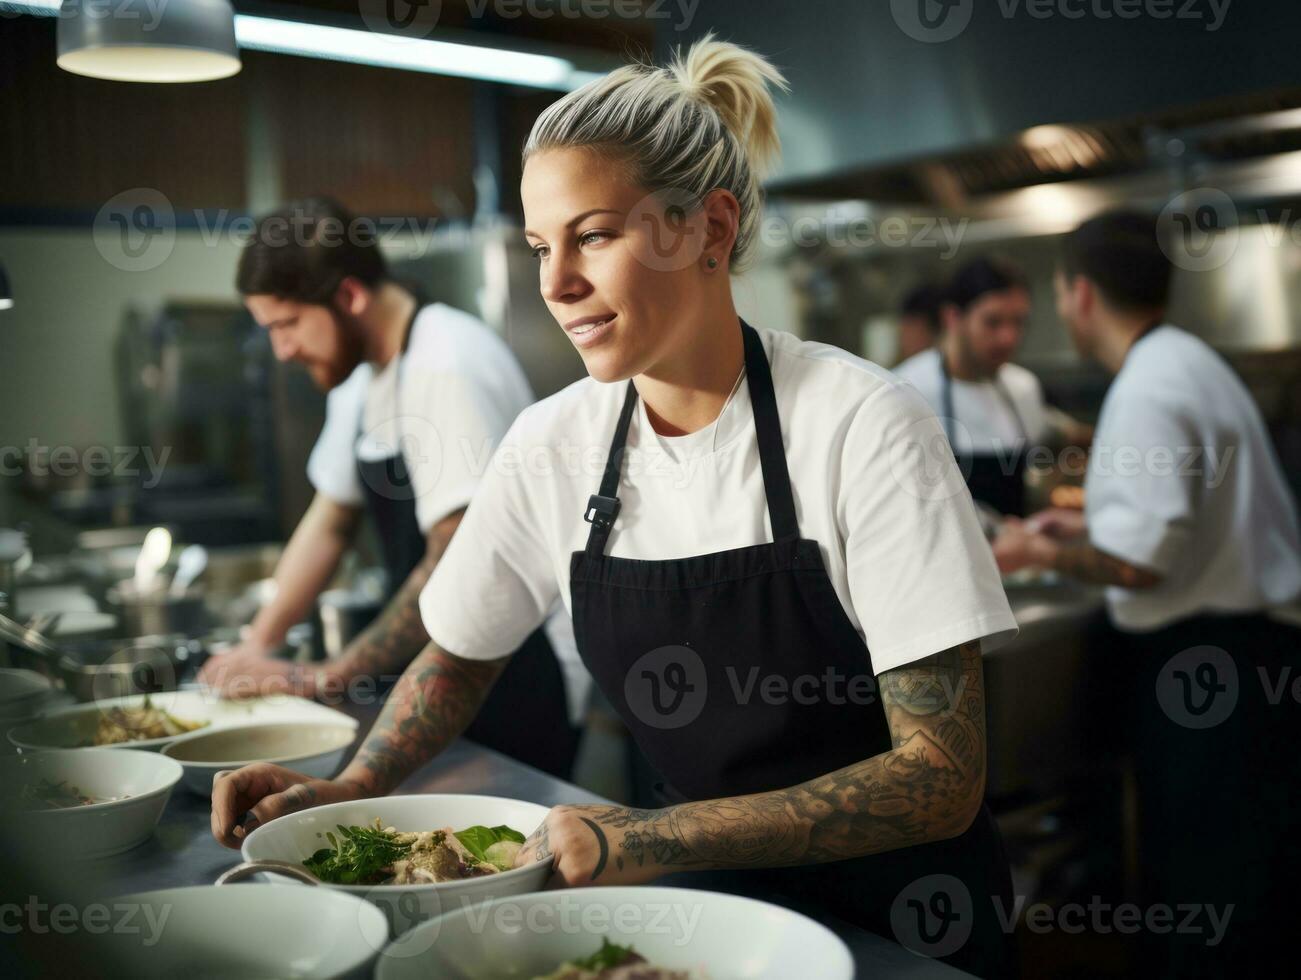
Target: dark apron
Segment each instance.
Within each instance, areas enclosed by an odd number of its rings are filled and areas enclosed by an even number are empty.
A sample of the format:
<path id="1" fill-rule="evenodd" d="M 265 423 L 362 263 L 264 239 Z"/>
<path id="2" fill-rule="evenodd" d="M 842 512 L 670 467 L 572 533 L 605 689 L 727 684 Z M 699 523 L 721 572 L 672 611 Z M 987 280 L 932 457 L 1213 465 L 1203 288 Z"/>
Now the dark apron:
<path id="1" fill-rule="evenodd" d="M 535 630 L 514 654 L 464 736 L 565 780 L 570 777 L 580 732 L 569 722 L 564 679 L 554 651 L 542 628 Z M 427 541 L 418 524 L 415 491 L 399 442 L 398 452 L 382 460 L 356 461 L 366 509 L 375 525 L 384 566 L 389 577 L 389 602 L 426 554 Z M 413 322 L 422 307 L 419 301 L 404 333 L 402 351 L 405 355 Z M 358 444 L 362 435 L 364 410 L 358 421 Z"/>
<path id="2" fill-rule="evenodd" d="M 823 564 L 817 541 L 800 538 L 769 365 L 758 334 L 744 322 L 745 363 L 774 542 L 663 562 L 610 557 L 603 553 L 619 507 L 617 492 L 626 437 L 638 393 L 630 381 L 599 492 L 591 498 L 585 517 L 592 525 L 586 549 L 571 557 L 571 597 L 578 648 L 597 685 L 620 713 L 645 756 L 663 779 L 661 797 L 666 804 L 783 789 L 891 750 L 892 742 L 871 674 L 867 647 L 843 610 Z M 775 893 L 914 946 L 890 918 L 899 893 L 930 875 L 952 876 L 969 897 L 954 896 L 970 933 L 955 952 L 932 946 L 948 960 L 985 975 L 1006 975 L 1009 938 L 998 926 L 991 897 L 1010 901 L 1010 878 L 997 829 L 984 806 L 970 829 L 958 838 L 869 857 L 797 868 L 682 874 L 680 883 L 760 894 Z M 800 680 L 829 674 L 844 681 L 840 696 L 809 697 Z M 775 678 L 802 697 L 763 697 L 764 678 Z M 844 697 L 854 677 L 871 692 L 867 697 Z"/>
<path id="3" fill-rule="evenodd" d="M 991 383 L 1014 419 L 1021 435 L 1021 442 L 1014 453 L 959 453 L 954 439 L 953 427 L 956 417 L 953 405 L 952 380 L 943 350 L 938 350 L 941 375 L 942 419 L 946 435 L 974 500 L 982 501 L 1001 514 L 1022 517 L 1026 515 L 1025 473 L 1030 442 L 1027 430 L 1013 400 L 1000 380 L 996 378 Z"/>

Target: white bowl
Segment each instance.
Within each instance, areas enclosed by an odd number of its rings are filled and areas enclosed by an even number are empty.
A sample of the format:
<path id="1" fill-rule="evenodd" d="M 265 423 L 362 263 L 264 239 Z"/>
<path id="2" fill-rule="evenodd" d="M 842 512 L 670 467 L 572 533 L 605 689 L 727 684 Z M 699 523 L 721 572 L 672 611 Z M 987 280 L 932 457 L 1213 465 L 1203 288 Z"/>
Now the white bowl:
<path id="1" fill-rule="evenodd" d="M 286 695 L 240 700 L 225 699 L 206 689 L 189 688 L 150 695 L 151 701 L 182 720 L 209 722 L 203 730 L 296 720 L 327 721 L 356 725 L 355 720 L 341 712 L 305 699 Z M 23 751 L 53 748 L 81 748 L 93 740 L 101 713 L 115 706 L 136 707 L 143 703 L 144 695 L 129 695 L 60 709 L 39 720 L 11 729 L 8 734 L 10 741 Z M 178 735 L 123 743 L 108 747 L 157 750 L 182 736 Z"/>
<path id="2" fill-rule="evenodd" d="M 36 716 L 51 699 L 55 692 L 49 679 L 31 670 L 23 669 L 0 668 L 0 722 L 18 724 Z"/>
<path id="3" fill-rule="evenodd" d="M 150 752 L 96 749 L 81 751 L 53 751 L 23 754 L 0 759 L 0 795 L 14 831 L 36 846 L 52 846 L 60 857 L 79 858 L 101 857 L 125 851 L 150 838 L 183 771 L 179 763 Z M 54 810 L 36 809 L 36 805 L 21 799 L 22 788 L 43 779 L 66 782 L 91 798 L 127 798 Z"/>
<path id="4" fill-rule="evenodd" d="M 717 980 L 783 980 L 804 977 L 820 980 L 853 980 L 854 964 L 847 946 L 827 928 L 796 912 L 754 899 L 694 889 L 616 886 L 551 891 L 490 901 L 476 907 L 454 910 L 397 938 L 381 954 L 375 980 L 412 980 L 430 977 L 503 980 L 548 975 L 565 962 L 597 952 L 605 936 L 618 945 L 631 946 L 651 964 Z"/>
<path id="5" fill-rule="evenodd" d="M 241 852 L 246 861 L 271 859 L 299 863 L 329 844 L 324 835 L 340 826 L 373 825 L 375 818 L 400 831 L 434 830 L 448 826 L 458 831 L 474 825 L 508 826 L 528 836 L 541 824 L 550 808 L 525 801 L 485 796 L 428 794 L 376 798 L 323 805 L 283 816 L 255 829 L 244 841 Z M 411 885 L 323 885 L 371 900 L 385 912 L 394 936 L 446 911 L 471 905 L 486 898 L 519 895 L 542 889 L 549 875 L 549 860 L 495 874 L 451 882 Z"/>
<path id="6" fill-rule="evenodd" d="M 323 888 L 255 883 L 221 887 L 193 886 L 128 895 L 113 899 L 113 909 L 131 908 L 136 933 L 116 931 L 103 937 L 104 975 L 166 978 L 196 976 L 207 978 L 336 978 L 369 976 L 369 966 L 385 942 L 387 928 L 383 915 L 367 902 Z"/>
<path id="7" fill-rule="evenodd" d="M 184 768 L 183 786 L 200 795 L 210 797 L 214 775 L 219 771 L 233 769 L 255 762 L 275 763 L 316 778 L 328 779 L 336 774 L 348 748 L 356 737 L 357 723 L 294 721 L 212 729 L 201 729 L 177 738 L 162 749 L 162 754 L 180 762 Z"/>

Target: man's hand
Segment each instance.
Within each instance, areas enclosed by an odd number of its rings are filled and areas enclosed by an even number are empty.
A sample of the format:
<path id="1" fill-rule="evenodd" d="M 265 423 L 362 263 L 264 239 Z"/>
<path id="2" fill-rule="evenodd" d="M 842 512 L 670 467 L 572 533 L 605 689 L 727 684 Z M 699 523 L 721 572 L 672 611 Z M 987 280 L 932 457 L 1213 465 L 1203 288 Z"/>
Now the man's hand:
<path id="1" fill-rule="evenodd" d="M 1052 565 L 1054 548 L 1052 540 L 1045 534 L 1037 533 L 1029 523 L 1010 516 L 1004 523 L 992 544 L 993 551 L 1000 573 L 1010 574 L 1027 567 L 1048 567 Z"/>
<path id="2" fill-rule="evenodd" d="M 1086 520 L 1083 510 L 1060 508 L 1048 508 L 1031 516 L 1024 521 L 1024 527 L 1031 532 L 1044 534 L 1055 540 L 1068 540 L 1080 537 L 1086 533 Z"/>
<path id="3" fill-rule="evenodd" d="M 308 666 L 273 656 L 255 641 L 247 641 L 228 651 L 214 654 L 205 662 L 198 675 L 198 681 L 226 697 L 234 699 L 287 694 L 310 698 L 316 696 L 325 683 L 325 668 L 320 666 Z"/>
<path id="4" fill-rule="evenodd" d="M 528 838 L 518 855 L 514 866 L 519 867 L 543 860 L 553 860 L 553 873 L 546 887 L 556 888 L 619 884 L 628 885 L 644 884 L 672 871 L 682 870 L 686 851 L 671 835 L 667 810 L 641 810 L 604 805 L 554 806 L 537 830 Z"/>
<path id="5" fill-rule="evenodd" d="M 229 848 L 238 849 L 245 837 L 260 825 L 283 815 L 322 804 L 363 798 L 364 792 L 358 784 L 342 780 L 321 780 L 270 763 L 254 763 L 237 770 L 218 772 L 213 780 L 211 830 L 217 841 Z"/>

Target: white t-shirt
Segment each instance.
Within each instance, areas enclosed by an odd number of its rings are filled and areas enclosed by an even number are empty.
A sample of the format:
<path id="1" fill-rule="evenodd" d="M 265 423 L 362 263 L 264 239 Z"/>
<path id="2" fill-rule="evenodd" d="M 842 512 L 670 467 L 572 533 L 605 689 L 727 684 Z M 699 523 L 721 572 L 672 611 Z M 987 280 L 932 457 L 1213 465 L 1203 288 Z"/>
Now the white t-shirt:
<path id="1" fill-rule="evenodd" d="M 991 381 L 952 380 L 953 439 L 955 452 L 989 454 L 1021 448 L 1027 436 L 1033 446 L 1041 444 L 1049 435 L 1049 424 L 1041 385 L 1034 374 L 1022 367 L 1009 363 L 999 369 L 998 378 L 1015 406 L 1022 425 L 1012 414 L 1006 401 Z M 893 369 L 897 376 L 915 386 L 938 416 L 944 414 L 943 377 L 938 348 L 929 348 L 909 358 Z"/>
<path id="2" fill-rule="evenodd" d="M 316 491 L 339 503 L 359 508 L 365 502 L 356 460 L 384 460 L 400 450 L 412 482 L 418 526 L 426 534 L 439 520 L 467 506 L 498 444 L 520 412 L 534 401 L 532 390 L 513 352 L 497 333 L 470 314 L 439 302 L 423 307 L 412 324 L 406 352 L 376 372 L 372 364 L 364 362 L 327 396 L 326 421 L 306 465 L 309 479 Z M 579 723 L 585 711 L 591 680 L 578 656 L 569 617 L 558 601 L 544 624 L 565 676 L 570 720 Z M 463 525 L 453 540 L 464 536 Z"/>
<path id="3" fill-rule="evenodd" d="M 974 507 L 935 417 L 920 397 L 883 369 L 828 345 L 801 341 L 789 333 L 758 331 L 768 352 L 801 535 L 818 541 L 831 581 L 849 619 L 867 641 L 874 674 L 903 665 L 967 641 L 984 637 L 987 650 L 1014 635 L 1017 629 Z M 505 437 L 455 539 L 420 597 L 425 628 L 440 645 L 465 658 L 496 658 L 514 648 L 558 597 L 569 607 L 570 554 L 585 547 L 590 526 L 583 518 L 588 497 L 597 492 L 627 384 L 602 384 L 588 378 L 527 409 Z M 735 549 L 772 541 L 748 386 L 743 380 L 716 420 L 695 433 L 669 438 L 653 432 L 641 398 L 631 422 L 618 495 L 622 504 L 605 553 L 614 557 L 665 560 Z"/>
<path id="4" fill-rule="evenodd" d="M 1151 590 L 1107 589 L 1111 617 L 1119 627 L 1144 632 L 1200 612 L 1252 612 L 1291 602 L 1301 591 L 1301 550 L 1295 506 L 1254 399 L 1228 364 L 1200 339 L 1166 324 L 1136 341 L 1105 397 L 1095 435 L 1086 482 L 1086 517 L 1090 542 L 1101 551 L 1163 575 L 1162 584 Z"/>

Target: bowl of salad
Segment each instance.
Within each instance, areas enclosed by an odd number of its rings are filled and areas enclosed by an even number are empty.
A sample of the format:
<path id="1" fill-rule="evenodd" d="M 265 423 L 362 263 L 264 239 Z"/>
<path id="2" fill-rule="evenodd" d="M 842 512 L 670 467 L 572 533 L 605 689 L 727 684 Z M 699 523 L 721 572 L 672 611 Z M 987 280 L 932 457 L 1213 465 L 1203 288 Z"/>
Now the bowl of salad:
<path id="1" fill-rule="evenodd" d="M 476 907 L 452 910 L 391 941 L 379 958 L 375 980 L 413 980 L 430 977 L 495 978 L 518 980 L 789 980 L 793 977 L 851 980 L 855 971 L 848 946 L 826 927 L 797 912 L 770 903 L 730 894 L 683 888 L 610 886 L 547 891 L 528 895 L 491 899 Z"/>
<path id="2" fill-rule="evenodd" d="M 527 837 L 543 822 L 549 808 L 525 801 L 476 795 L 428 794 L 386 797 L 329 804 L 285 815 L 261 826 L 248 835 L 241 849 L 245 862 L 270 861 L 299 865 L 326 886 L 368 898 L 386 914 L 394 937 L 448 910 L 472 906 L 485 899 L 518 895 L 542 889 L 550 873 L 550 860 L 514 868 L 515 857 Z M 267 881 L 284 879 L 267 875 Z"/>
<path id="3" fill-rule="evenodd" d="M 105 749 L 55 750 L 0 758 L 0 810 L 7 825 L 31 847 L 59 858 L 77 859 L 103 857 L 133 848 L 151 837 L 176 784 L 182 777 L 181 764 L 150 751 Z"/>

